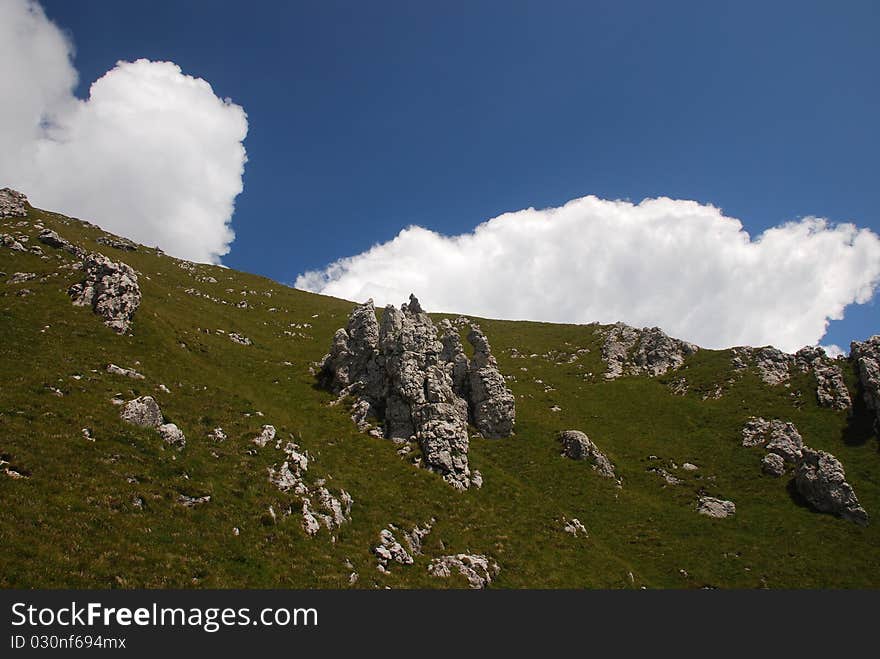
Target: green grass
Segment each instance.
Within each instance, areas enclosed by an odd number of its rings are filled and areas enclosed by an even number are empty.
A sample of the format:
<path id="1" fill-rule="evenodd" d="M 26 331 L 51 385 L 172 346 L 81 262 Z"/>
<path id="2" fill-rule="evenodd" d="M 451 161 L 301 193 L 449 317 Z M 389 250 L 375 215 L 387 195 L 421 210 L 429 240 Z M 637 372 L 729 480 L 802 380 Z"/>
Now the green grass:
<path id="1" fill-rule="evenodd" d="M 880 587 L 880 531 L 811 511 L 790 494 L 789 478 L 773 479 L 760 473 L 761 450 L 741 447 L 740 428 L 750 415 L 793 420 L 810 446 L 830 451 L 844 463 L 848 479 L 873 520 L 880 514 L 880 453 L 863 404 L 857 402 L 855 417 L 816 406 L 812 376 L 794 376 L 790 387 L 768 387 L 750 373 L 730 383 L 729 352 L 701 350 L 681 370 L 659 378 L 630 377 L 604 382 L 599 327 L 479 320 L 517 399 L 517 433 L 506 440 L 471 439 L 471 466 L 484 472 L 484 489 L 460 493 L 397 456 L 392 443 L 358 434 L 342 406 L 330 407 L 331 394 L 317 389 L 308 367 L 327 351 L 335 330 L 344 324 L 353 303 L 297 291 L 260 277 L 213 266 L 180 267 L 178 261 L 147 248 L 125 253 L 96 243 L 99 228 L 36 209 L 28 215 L 73 242 L 130 264 L 139 272 L 143 300 L 129 336 L 117 336 L 89 310 L 72 306 L 65 291 L 82 273 L 58 268 L 73 257 L 45 246 L 49 260 L 0 248 L 0 272 L 36 272 L 47 279 L 0 287 L 0 451 L 31 478 L 16 480 L 0 475 L 0 587 L 149 587 L 348 588 L 349 559 L 361 576 L 354 587 L 464 587 L 464 578 L 435 579 L 425 569 L 432 556 L 465 551 L 490 554 L 502 568 L 493 588 Z M 298 514 L 269 521 L 268 507 L 280 513 L 296 501 L 268 483 L 266 468 L 282 460 L 271 445 L 254 453 L 251 440 L 269 422 L 284 439 L 293 438 L 314 457 L 308 473 L 353 494 L 352 522 L 342 527 L 334 544 L 324 529 L 313 539 L 301 531 Z M 371 550 L 387 523 L 409 528 L 434 517 L 438 520 L 414 566 L 392 566 L 390 576 L 377 572 Z M 165 448 L 157 433 L 123 424 L 110 400 L 117 392 L 126 398 L 149 393 L 188 437 L 181 452 Z M 582 429 L 610 456 L 623 480 L 622 490 L 583 464 L 560 458 L 556 433 L 568 428 Z M 694 512 L 700 493 L 734 499 L 737 515 L 715 521 Z M 700 466 L 696 472 L 673 471 L 683 484 L 671 487 L 647 468 L 687 462 Z M 590 538 L 575 538 L 562 531 L 562 517 L 580 518 Z M 133 380 L 104 372 L 107 362 L 140 370 L 147 380 Z M 212 496 L 211 503 L 189 510 L 175 502 L 179 493 Z M 686 396 L 672 396 L 666 384 L 684 375 L 691 389 Z M 0 221 L 0 232 L 37 234 L 15 219 Z M 254 340 L 252 346 L 239 346 L 215 330 L 236 331 Z M 219 445 L 205 436 L 219 424 L 230 438 Z M 229 302 L 225 305 L 184 293 L 190 287 Z M 703 401 L 700 396 L 722 382 L 722 398 Z M 564 363 L 579 347 L 591 350 L 572 363 Z M 847 365 L 847 380 L 855 398 L 856 378 Z M 83 427 L 89 427 L 97 441 L 84 440 Z M 14 293 L 23 287 L 34 292 L 23 298 Z M 234 307 L 243 298 L 253 308 Z M 527 358 L 511 358 L 511 347 Z"/>

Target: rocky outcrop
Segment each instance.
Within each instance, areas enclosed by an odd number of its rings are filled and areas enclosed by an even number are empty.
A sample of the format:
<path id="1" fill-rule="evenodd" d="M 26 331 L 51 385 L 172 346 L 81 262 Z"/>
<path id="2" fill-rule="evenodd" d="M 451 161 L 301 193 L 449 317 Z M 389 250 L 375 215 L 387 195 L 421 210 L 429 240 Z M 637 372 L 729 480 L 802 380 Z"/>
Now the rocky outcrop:
<path id="1" fill-rule="evenodd" d="M 75 306 L 90 306 L 96 314 L 103 318 L 105 324 L 119 334 L 123 334 L 128 331 L 135 313 L 141 302 L 141 296 L 137 276 L 132 268 L 126 264 L 112 261 L 101 254 L 94 253 L 87 256 L 83 265 L 86 275 L 83 282 L 71 286 L 68 292 Z"/>
<path id="2" fill-rule="evenodd" d="M 479 328 L 473 326 L 466 337 L 474 350 L 469 370 L 469 393 L 470 407 L 473 423 L 485 438 L 500 438 L 509 436 L 513 433 L 515 414 L 515 402 L 512 392 L 506 387 L 504 379 L 498 369 L 496 360 L 492 354 L 488 340 Z M 459 365 L 461 355 L 457 355 Z"/>
<path id="3" fill-rule="evenodd" d="M 164 418 L 158 405 L 154 399 L 150 396 L 142 396 L 126 403 L 121 409 L 120 416 L 125 422 L 144 427 L 153 427 L 157 428 L 164 423 Z"/>
<path id="4" fill-rule="evenodd" d="M 500 571 L 500 567 L 485 555 L 465 554 L 455 554 L 433 559 L 428 568 L 429 574 L 436 577 L 449 578 L 453 573 L 457 572 L 465 576 L 470 587 L 474 589 L 482 589 L 488 586 Z"/>
<path id="5" fill-rule="evenodd" d="M 125 251 L 137 251 L 137 245 L 129 240 L 115 237 L 108 235 L 100 236 L 95 241 L 99 243 L 113 248 Z"/>
<path id="6" fill-rule="evenodd" d="M 679 368 L 683 363 L 686 357 L 697 352 L 699 348 L 693 344 L 669 337 L 658 327 L 646 328 L 639 330 L 622 323 L 617 323 L 606 331 L 601 354 L 606 365 L 605 379 L 610 380 L 626 375 L 647 375 L 651 377 L 658 376 Z"/>
<path id="7" fill-rule="evenodd" d="M 13 251 L 20 252 L 27 252 L 27 248 L 18 240 L 13 236 L 3 232 L 0 236 L 0 246 L 2 246 Z"/>
<path id="8" fill-rule="evenodd" d="M 875 414 L 875 429 L 880 434 L 880 335 L 876 335 L 864 342 L 851 342 L 851 357 L 855 362 L 861 388 L 866 406 Z"/>
<path id="9" fill-rule="evenodd" d="M 17 217 L 25 217 L 27 214 L 26 206 L 28 202 L 27 198 L 24 194 L 8 188 L 2 188 L 0 191 L 0 218 Z"/>
<path id="10" fill-rule="evenodd" d="M 354 308 L 346 327 L 337 330 L 329 354 L 323 359 L 318 377 L 320 383 L 341 397 L 350 396 L 354 399 L 352 419 L 361 431 L 373 432 L 372 421 L 380 423 L 382 436 L 401 442 L 417 441 L 421 449 L 425 466 L 441 474 L 445 480 L 458 489 L 467 489 L 472 483 L 468 460 L 468 419 L 488 437 L 502 437 L 512 433 L 515 413 L 513 396 L 505 386 L 485 336 L 475 327 L 468 336 L 475 349 L 473 362 L 465 356 L 455 328 L 449 323 L 441 324 L 442 337 L 415 297 L 410 295 L 410 300 L 399 309 L 388 305 L 379 325 L 372 301 Z"/>
<path id="11" fill-rule="evenodd" d="M 133 369 L 118 366 L 112 363 L 107 365 L 106 372 L 116 375 L 124 376 L 129 378 L 141 380 L 145 379 L 145 376 Z"/>
<path id="12" fill-rule="evenodd" d="M 762 470 L 764 473 L 774 477 L 781 477 L 785 472 L 785 461 L 779 454 L 773 453 L 766 454 L 762 460 Z"/>
<path id="13" fill-rule="evenodd" d="M 821 406 L 841 410 L 849 409 L 852 404 L 849 392 L 846 386 L 841 368 L 837 364 L 829 363 L 825 351 L 818 347 L 804 347 L 795 354 L 794 358 L 796 366 L 803 372 L 812 371 L 817 383 L 817 401 Z"/>
<path id="14" fill-rule="evenodd" d="M 705 496 L 699 497 L 697 511 L 701 514 L 713 518 L 719 519 L 728 517 L 736 513 L 736 508 L 734 502 L 713 497 Z"/>
<path id="15" fill-rule="evenodd" d="M 261 448 L 266 446 L 266 444 L 275 440 L 276 434 L 277 431 L 273 425 L 267 424 L 262 427 L 260 434 L 251 441 Z"/>
<path id="16" fill-rule="evenodd" d="M 762 471 L 769 475 L 777 477 L 785 473 L 786 463 L 795 464 L 801 459 L 803 450 L 805 446 L 802 438 L 794 424 L 776 419 L 769 421 L 759 417 L 751 417 L 744 426 L 742 430 L 742 445 L 746 447 L 764 447 L 768 452 L 762 460 Z"/>
<path id="17" fill-rule="evenodd" d="M 790 376 L 790 368 L 793 364 L 793 359 L 792 355 L 783 352 L 771 346 L 767 346 L 756 350 L 754 353 L 754 361 L 760 377 L 767 384 L 773 386 L 783 383 L 789 380 Z"/>
<path id="18" fill-rule="evenodd" d="M 586 460 L 592 463 L 593 469 L 603 476 L 610 478 L 616 478 L 613 464 L 583 432 L 576 430 L 567 430 L 560 433 L 558 438 L 562 445 L 562 456 L 575 460 Z"/>
<path id="19" fill-rule="evenodd" d="M 868 515 L 861 506 L 850 484 L 846 482 L 843 466 L 834 456 L 825 452 L 806 448 L 796 470 L 795 483 L 798 491 L 818 510 L 831 513 L 864 526 L 868 523 Z"/>

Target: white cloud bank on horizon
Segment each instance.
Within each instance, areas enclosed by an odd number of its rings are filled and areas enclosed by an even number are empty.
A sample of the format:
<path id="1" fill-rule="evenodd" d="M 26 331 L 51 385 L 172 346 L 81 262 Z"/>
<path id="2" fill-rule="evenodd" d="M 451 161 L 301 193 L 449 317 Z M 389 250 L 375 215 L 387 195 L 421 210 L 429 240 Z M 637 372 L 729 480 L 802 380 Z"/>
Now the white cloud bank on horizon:
<path id="1" fill-rule="evenodd" d="M 91 85 L 89 99 L 80 101 L 73 94 L 78 75 L 72 65 L 73 45 L 57 26 L 48 19 L 39 4 L 31 0 L 0 0 L 0 72 L 7 94 L 0 106 L 0 187 L 9 186 L 27 194 L 33 205 L 94 221 L 104 229 L 162 249 L 172 255 L 195 261 L 219 263 L 235 236 L 229 224 L 234 208 L 234 199 L 242 190 L 242 177 L 246 156 L 243 142 L 249 125 L 242 107 L 216 96 L 208 82 L 185 75 L 173 62 L 121 62 Z"/>
<path id="2" fill-rule="evenodd" d="M 295 287 L 359 302 L 371 297 L 379 304 L 400 304 L 413 291 L 426 309 L 499 318 L 575 323 L 623 321 L 634 326 L 659 326 L 669 334 L 709 348 L 770 344 L 790 352 L 806 345 L 816 345 L 825 334 L 829 320 L 841 319 L 846 305 L 869 302 L 880 280 L 880 236 L 849 223 L 837 225 L 812 217 L 775 226 L 752 240 L 738 219 L 727 217 L 715 206 L 665 198 L 647 199 L 638 204 L 587 196 L 553 209 L 513 211 L 482 223 L 470 233 L 448 237 L 415 225 L 403 230 L 396 237 L 361 254 L 336 261 L 323 270 L 303 273 L 296 280 Z"/>

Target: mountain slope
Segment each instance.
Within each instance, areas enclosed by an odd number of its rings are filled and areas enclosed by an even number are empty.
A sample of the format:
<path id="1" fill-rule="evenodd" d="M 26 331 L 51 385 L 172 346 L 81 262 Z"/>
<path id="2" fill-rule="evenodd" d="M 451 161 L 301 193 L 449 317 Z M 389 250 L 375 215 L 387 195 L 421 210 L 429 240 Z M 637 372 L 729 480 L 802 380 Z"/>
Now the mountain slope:
<path id="1" fill-rule="evenodd" d="M 460 492 L 397 454 L 393 442 L 358 433 L 345 406 L 317 385 L 313 370 L 354 307 L 353 303 L 298 291 L 260 277 L 215 266 L 188 264 L 143 246 L 129 252 L 96 241 L 109 235 L 93 225 L 27 206 L 27 216 L 0 219 L 0 232 L 16 238 L 26 251 L 0 248 L 0 454 L 11 472 L 0 474 L 0 585 L 7 587 L 467 587 L 464 576 L 433 577 L 427 569 L 434 557 L 462 553 L 485 554 L 501 567 L 491 587 L 650 587 L 880 587 L 880 460 L 878 441 L 851 362 L 841 362 L 854 407 L 851 413 L 817 405 L 814 375 L 793 370 L 788 385 L 766 385 L 752 368 L 736 372 L 731 351 L 698 350 L 680 368 L 656 377 L 626 376 L 606 382 L 602 348 L 609 328 L 478 319 L 517 402 L 516 433 L 507 439 L 471 438 L 469 460 L 483 474 L 483 488 Z M 762 450 L 742 447 L 742 428 L 751 416 L 793 421 L 808 446 L 835 454 L 872 522 L 864 527 L 814 509 L 796 492 L 790 474 L 779 480 L 761 473 Z M 128 334 L 118 335 L 87 307 L 74 307 L 66 290 L 84 279 L 77 255 L 39 242 L 39 224 L 78 247 L 129 264 L 137 273 L 142 299 Z M 298 499 L 269 482 L 269 470 L 286 459 L 273 442 L 261 448 L 252 442 L 266 424 L 274 425 L 280 445 L 292 440 L 309 456 L 308 477 L 353 496 L 350 522 L 310 537 L 302 528 Z M 155 397 L 165 417 L 187 435 L 183 450 L 166 445 L 155 430 L 124 423 L 112 398 L 127 401 L 143 394 Z M 436 519 L 412 565 L 389 564 L 389 574 L 377 570 L 376 548 L 382 528 L 410 529 Z M 562 457 L 557 434 L 570 428 L 584 431 L 614 464 L 623 487 L 581 463 Z M 734 500 L 737 514 L 722 520 L 696 514 L 701 494 Z M 562 528 L 573 517 L 581 521 L 590 536 L 573 536 Z M 144 380 L 106 372 L 108 363 L 136 370 Z M 671 391 L 682 376 L 689 386 L 685 396 Z M 211 498 L 190 508 L 179 496 Z M 34 273 L 34 279 L 12 284 L 15 273 Z M 208 437 L 219 426 L 228 437 L 224 442 Z M 252 341 L 246 346 L 229 339 L 231 331 Z M 681 481 L 669 485 L 657 468 Z M 702 399 L 721 384 L 721 397 Z M 27 251 L 38 244 L 46 258 Z"/>

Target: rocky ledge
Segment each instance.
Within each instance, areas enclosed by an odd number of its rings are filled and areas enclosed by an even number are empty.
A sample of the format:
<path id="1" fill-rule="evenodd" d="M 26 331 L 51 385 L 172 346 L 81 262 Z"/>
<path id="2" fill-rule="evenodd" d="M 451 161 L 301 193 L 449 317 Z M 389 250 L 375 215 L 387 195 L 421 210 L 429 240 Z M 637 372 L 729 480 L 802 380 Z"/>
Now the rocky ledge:
<path id="1" fill-rule="evenodd" d="M 486 337 L 474 324 L 467 337 L 474 349 L 473 360 L 465 355 L 457 330 L 447 320 L 440 324 L 441 335 L 413 295 L 400 309 L 388 305 L 379 325 L 372 300 L 353 309 L 345 328 L 337 329 L 330 352 L 323 360 L 318 377 L 321 384 L 343 398 L 348 395 L 354 399 L 352 418 L 361 430 L 401 442 L 416 441 L 420 446 L 426 466 L 442 475 L 447 482 L 458 489 L 468 489 L 473 481 L 468 462 L 468 421 L 477 427 L 484 437 L 497 438 L 512 435 L 515 419 L 515 400 L 500 373 Z M 381 429 L 372 427 L 375 420 Z"/>
<path id="2" fill-rule="evenodd" d="M 28 202 L 27 198 L 24 194 L 8 188 L 0 189 L 0 218 L 15 217 L 24 217 L 27 213 L 26 206 Z"/>
<path id="3" fill-rule="evenodd" d="M 622 323 L 617 323 L 606 330 L 602 353 L 606 366 L 605 379 L 610 380 L 626 375 L 641 375 L 658 376 L 679 368 L 687 357 L 700 349 L 694 344 L 669 337 L 659 327 L 645 328 L 640 330 Z"/>

